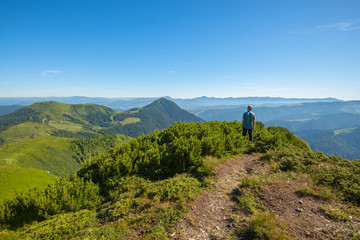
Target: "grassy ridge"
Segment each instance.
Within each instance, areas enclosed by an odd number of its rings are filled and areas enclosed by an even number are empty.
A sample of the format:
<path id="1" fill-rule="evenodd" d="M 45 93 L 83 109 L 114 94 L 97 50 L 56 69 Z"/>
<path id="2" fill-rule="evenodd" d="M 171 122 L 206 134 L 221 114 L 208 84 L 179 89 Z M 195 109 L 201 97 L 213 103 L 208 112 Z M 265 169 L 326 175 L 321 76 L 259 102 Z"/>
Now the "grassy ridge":
<path id="1" fill-rule="evenodd" d="M 207 122 L 202 124 L 198 123 L 177 123 L 170 128 L 159 131 L 155 131 L 152 135 L 140 137 L 114 149 L 102 156 L 89 162 L 72 178 L 54 184 L 44 191 L 36 191 L 29 195 L 22 195 L 12 201 L 7 201 L 0 209 L 0 222 L 5 230 L 0 233 L 5 238 L 15 237 L 20 239 L 31 236 L 41 238 L 84 238 L 95 239 L 103 237 L 107 239 L 130 238 L 168 238 L 171 231 L 187 210 L 187 202 L 197 196 L 200 191 L 206 187 L 215 165 L 222 157 L 240 154 L 244 152 L 265 152 L 271 149 L 283 149 L 291 145 L 300 149 L 309 150 L 308 146 L 285 129 L 279 128 L 264 128 L 261 123 L 257 124 L 255 135 L 255 144 L 248 144 L 248 140 L 241 135 L 241 123 L 235 122 Z M 34 221 L 39 222 L 21 227 L 25 222 L 30 223 Z M 10 226 L 17 227 L 17 230 L 10 230 Z M 92 199 L 92 204 L 90 204 L 86 199 Z M 67 218 L 72 224 L 64 222 Z"/>

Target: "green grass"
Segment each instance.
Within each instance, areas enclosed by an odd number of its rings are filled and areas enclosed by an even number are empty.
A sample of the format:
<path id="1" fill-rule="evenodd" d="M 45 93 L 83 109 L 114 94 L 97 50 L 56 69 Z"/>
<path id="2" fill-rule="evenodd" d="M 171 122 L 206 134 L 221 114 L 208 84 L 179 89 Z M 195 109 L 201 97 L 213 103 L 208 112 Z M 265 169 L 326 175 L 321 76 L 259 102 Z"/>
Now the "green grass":
<path id="1" fill-rule="evenodd" d="M 359 127 L 354 127 L 352 128 L 340 129 L 332 131 L 334 132 L 334 136 L 341 134 L 347 134 L 352 132 L 358 128 Z"/>
<path id="2" fill-rule="evenodd" d="M 0 202 L 4 201 L 3 200 L 12 198 L 16 192 L 21 192 L 26 191 L 35 187 L 39 189 L 43 189 L 47 187 L 51 183 L 55 182 L 58 177 L 44 171 L 38 169 L 15 167 L 17 168 L 9 167 L 0 167 Z"/>
<path id="3" fill-rule="evenodd" d="M 129 117 L 122 121 L 119 122 L 124 125 L 133 123 L 140 122 L 141 120 L 140 118 L 134 117 Z"/>
<path id="4" fill-rule="evenodd" d="M 43 136 L 31 139 L 27 139 L 0 146 L 0 166 L 24 167 L 35 168 L 50 172 L 55 175 L 60 176 L 68 176 L 82 166 L 74 159 L 72 154 L 68 149 L 72 139 L 48 136 Z"/>
<path id="5" fill-rule="evenodd" d="M 26 122 L 18 125 L 13 126 L 4 131 L 0 133 L 0 138 L 4 139 L 6 143 L 9 143 L 18 141 L 31 138 L 42 136 L 46 136 L 50 135 L 53 130 L 50 126 L 38 123 L 30 122 Z"/>
<path id="6" fill-rule="evenodd" d="M 64 130 L 74 132 L 78 132 L 82 130 L 83 130 L 83 126 L 79 124 L 74 123 L 66 121 L 57 120 L 55 121 L 49 121 L 49 126 L 53 127 L 60 130 Z"/>
<path id="7" fill-rule="evenodd" d="M 306 196 L 312 196 L 316 198 L 327 199 L 331 199 L 336 198 L 336 195 L 332 193 L 330 189 L 323 186 L 319 186 L 315 187 L 307 187 L 299 189 L 297 192 Z"/>
<path id="8" fill-rule="evenodd" d="M 245 223 L 246 226 L 238 230 L 238 234 L 242 236 L 246 239 L 255 239 L 264 240 L 262 239 L 271 240 L 281 240 L 292 239 L 287 236 L 286 231 L 285 225 L 276 221 L 276 217 L 274 214 L 267 212 L 256 212 L 248 223 Z"/>
<path id="9" fill-rule="evenodd" d="M 351 219 L 351 215 L 341 209 L 338 208 L 334 206 L 332 206 L 328 204 L 328 205 L 321 206 L 320 209 L 322 210 L 326 217 L 339 221 L 350 221 Z"/>
<path id="10" fill-rule="evenodd" d="M 91 138 L 75 139 L 47 136 L 37 137 L 2 145 L 0 147 L 0 166 L 1 170 L 0 183 L 0 199 L 5 197 L 14 195 L 15 191 L 19 192 L 28 190 L 34 187 L 41 188 L 45 187 L 48 183 L 52 182 L 57 178 L 54 176 L 69 176 L 81 167 L 83 163 L 93 158 L 96 158 L 99 154 L 107 152 L 110 148 L 123 143 L 129 140 L 129 138 L 121 135 L 112 135 L 110 136 L 100 136 L 96 138 Z"/>
<path id="11" fill-rule="evenodd" d="M 288 122 L 303 122 L 313 120 L 313 118 L 308 118 L 304 119 L 299 119 L 289 120 L 285 120 Z"/>

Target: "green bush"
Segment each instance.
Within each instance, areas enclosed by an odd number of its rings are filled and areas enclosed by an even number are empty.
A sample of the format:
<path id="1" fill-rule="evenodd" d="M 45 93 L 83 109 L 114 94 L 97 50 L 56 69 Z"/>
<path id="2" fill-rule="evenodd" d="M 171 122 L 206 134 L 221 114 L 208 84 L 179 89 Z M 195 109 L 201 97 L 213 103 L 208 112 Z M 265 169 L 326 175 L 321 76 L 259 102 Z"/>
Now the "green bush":
<path id="1" fill-rule="evenodd" d="M 111 179 L 134 174 L 138 174 L 149 179 L 162 179 L 170 177 L 180 173 L 189 172 L 195 174 L 203 165 L 203 158 L 206 156 L 212 156 L 219 157 L 240 154 L 250 150 L 253 146 L 247 144 L 248 140 L 242 136 L 242 126 L 240 122 L 221 122 L 214 121 L 202 123 L 175 123 L 173 126 L 161 131 L 156 131 L 152 134 L 148 136 L 141 136 L 111 151 L 106 155 L 87 164 L 77 173 L 79 176 L 99 184 L 103 190 L 107 189 L 107 182 Z M 257 151 L 264 152 L 270 149 L 276 149 L 285 148 L 289 145 L 298 145 L 307 150 L 308 146 L 285 129 L 281 128 L 266 128 L 259 122 L 256 130 L 255 145 L 251 151 Z"/>
<path id="2" fill-rule="evenodd" d="M 54 184 L 51 185 L 43 191 L 38 191 L 35 189 L 26 193 L 18 194 L 13 199 L 5 201 L 0 207 L 0 224 L 10 224 L 14 226 L 18 226 L 28 222 L 39 221 L 47 219 L 56 214 L 68 212 L 75 212 L 84 209 L 92 209 L 99 205 L 101 200 L 99 196 L 99 188 L 94 184 L 74 177 L 70 180 L 61 179 Z"/>

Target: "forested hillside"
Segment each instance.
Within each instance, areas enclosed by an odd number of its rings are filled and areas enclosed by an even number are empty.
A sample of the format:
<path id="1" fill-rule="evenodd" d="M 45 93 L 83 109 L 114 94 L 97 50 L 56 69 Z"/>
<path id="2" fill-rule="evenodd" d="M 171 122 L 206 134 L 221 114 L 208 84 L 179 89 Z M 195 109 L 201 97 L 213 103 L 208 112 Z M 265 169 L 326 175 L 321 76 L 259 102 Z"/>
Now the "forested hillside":
<path id="1" fill-rule="evenodd" d="M 136 137 L 143 134 L 149 134 L 156 129 L 160 129 L 165 128 L 178 121 L 193 122 L 199 122 L 204 121 L 199 118 L 181 109 L 175 104 L 165 99 L 161 99 L 143 108 L 134 109 L 124 112 L 118 112 L 112 109 L 102 106 L 91 104 L 82 104 L 72 105 L 55 102 L 41 102 L 28 106 L 6 115 L 0 116 L 0 143 L 7 143 L 38 136 L 54 136 L 75 138 L 82 137 L 89 137 L 107 134 L 122 134 L 133 137 Z"/>
<path id="2" fill-rule="evenodd" d="M 295 132 L 296 135 L 307 141 L 313 150 L 323 152 L 327 155 L 341 156 L 346 159 L 354 160 L 356 159 L 360 159 L 360 127 L 359 126 L 355 127 L 343 129 L 331 130 L 321 130 L 303 131 Z"/>
<path id="3" fill-rule="evenodd" d="M 358 161 L 351 162 L 345 161 L 340 158 L 326 157 L 320 153 L 312 152 L 306 143 L 285 129 L 277 127 L 264 128 L 261 123 L 257 124 L 254 143 L 250 143 L 241 133 L 241 122 L 221 122 L 213 121 L 204 123 L 175 123 L 172 127 L 132 140 L 128 143 L 115 148 L 106 154 L 89 162 L 73 176 L 67 179 L 62 179 L 45 190 L 34 190 L 29 193 L 19 195 L 13 200 L 6 201 L 0 208 L 1 237 L 5 239 L 41 238 L 52 239 L 86 238 L 91 239 L 130 239 L 137 238 L 156 239 L 160 238 L 168 239 L 181 219 L 188 210 L 189 201 L 195 197 L 208 186 L 215 166 L 230 156 L 246 153 L 265 153 L 262 164 L 270 164 L 272 171 L 267 177 L 275 176 L 279 173 L 300 177 L 304 180 L 314 177 L 314 186 L 327 186 L 330 190 L 338 193 L 338 198 L 356 204 L 360 202 L 359 176 L 360 166 Z M 250 234 L 251 225 L 235 223 L 238 230 L 234 231 L 234 236 Z M 247 190 L 241 190 L 239 199 L 244 203 Z M 248 195 L 247 202 L 253 204 L 250 200 L 252 195 Z M 247 206 L 256 209 L 257 204 Z M 318 194 L 315 187 L 312 194 Z M 248 187 L 257 185 L 245 185 Z"/>

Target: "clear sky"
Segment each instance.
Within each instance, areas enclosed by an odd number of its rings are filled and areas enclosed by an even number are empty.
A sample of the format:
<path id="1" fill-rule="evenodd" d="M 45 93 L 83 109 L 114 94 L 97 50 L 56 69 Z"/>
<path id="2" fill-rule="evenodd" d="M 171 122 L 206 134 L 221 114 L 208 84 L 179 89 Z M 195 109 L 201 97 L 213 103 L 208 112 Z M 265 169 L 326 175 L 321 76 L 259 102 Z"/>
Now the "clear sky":
<path id="1" fill-rule="evenodd" d="M 332 97 L 349 100 L 360 99 L 360 0 L 165 0 L 119 0 L 115 1 L 67 0 L 0 0 L 0 97 L 86 96 L 91 97 L 151 97 L 168 96 L 176 98 L 189 98 L 202 96 L 215 97 L 235 97 L 258 96 L 315 98 Z"/>

